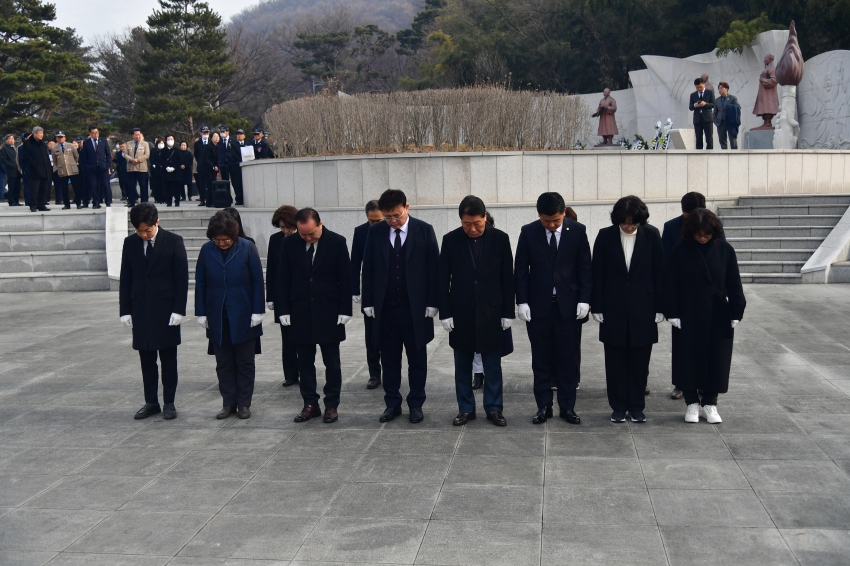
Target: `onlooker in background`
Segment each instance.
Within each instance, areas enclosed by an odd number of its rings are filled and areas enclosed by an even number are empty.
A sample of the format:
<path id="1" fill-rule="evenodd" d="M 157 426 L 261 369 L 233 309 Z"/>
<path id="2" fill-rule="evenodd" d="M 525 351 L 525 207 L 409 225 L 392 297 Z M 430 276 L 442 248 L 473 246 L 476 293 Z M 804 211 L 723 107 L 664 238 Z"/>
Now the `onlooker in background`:
<path id="1" fill-rule="evenodd" d="M 28 177 L 27 198 L 31 212 L 42 211 L 49 211 L 46 205 L 49 198 L 50 181 L 52 176 L 52 166 L 47 147 L 43 140 L 44 132 L 43 128 L 37 126 L 32 129 L 32 135 L 22 144 L 20 157 Z"/>
<path id="2" fill-rule="evenodd" d="M 254 136 L 253 144 L 255 153 L 255 159 L 260 159 L 273 158 L 275 157 L 273 152 L 264 138 L 264 134 L 262 128 L 256 127 L 253 132 Z"/>
<path id="3" fill-rule="evenodd" d="M 194 159 L 194 157 L 190 151 L 188 151 L 188 144 L 185 142 L 181 142 L 180 145 L 181 165 L 180 169 L 181 173 L 181 200 L 192 200 L 193 192 L 193 178 L 192 174 Z"/>
<path id="4" fill-rule="evenodd" d="M 7 167 L 6 162 L 3 158 L 3 153 L 0 149 L 0 201 L 5 197 L 6 189 L 6 184 L 7 174 L 6 169 Z M 10 185 L 11 188 L 11 182 Z"/>
<path id="5" fill-rule="evenodd" d="M 150 162 L 150 178 L 151 194 L 155 203 L 165 203 L 164 179 L 163 172 L 163 166 L 161 160 L 165 145 L 163 139 L 156 135 L 151 151 Z"/>
<path id="6" fill-rule="evenodd" d="M 109 167 L 111 163 L 111 154 L 107 140 L 99 138 L 99 129 L 95 126 L 89 126 L 90 138 L 84 142 L 80 157 L 81 168 L 86 171 L 86 175 L 89 185 L 94 210 L 100 208 L 103 201 L 107 207 L 111 207 L 112 197 L 109 179 Z"/>
<path id="7" fill-rule="evenodd" d="M 705 148 L 709 150 L 713 149 L 713 127 L 712 125 L 714 121 L 713 110 L 715 103 L 714 91 L 706 90 L 702 77 L 694 80 L 696 91 L 690 94 L 689 108 L 693 113 L 693 122 L 696 139 L 696 147 L 699 151 L 703 149 L 703 135 L 705 138 Z"/>
<path id="8" fill-rule="evenodd" d="M 3 165 L 5 170 L 6 179 L 8 186 L 8 192 L 6 196 L 10 206 L 20 206 L 19 200 L 20 198 L 21 171 L 18 165 L 18 156 L 17 149 L 15 145 L 15 138 L 13 134 L 6 134 L 4 141 L 5 142 L 0 150 L 0 161 Z"/>
<path id="9" fill-rule="evenodd" d="M 148 202 L 149 163 L 151 156 L 151 151 L 149 143 L 143 140 L 143 136 L 139 128 L 133 128 L 132 131 L 133 140 L 127 148 L 127 156 L 128 160 L 127 167 L 129 184 L 128 199 L 128 207 L 134 206 L 137 200 L 144 202 Z"/>
<path id="10" fill-rule="evenodd" d="M 217 161 L 217 155 L 214 151 L 214 146 L 210 139 L 210 128 L 207 126 L 201 126 L 199 139 L 194 142 L 194 156 L 197 161 L 198 183 L 198 189 L 200 196 L 200 206 L 213 207 L 213 184 L 216 175 Z"/>
<path id="11" fill-rule="evenodd" d="M 129 189 L 128 188 L 128 180 L 129 176 L 127 170 L 126 145 L 125 143 L 120 141 L 116 144 L 113 156 L 113 161 L 117 174 L 122 195 L 122 200 L 128 200 Z"/>
<path id="12" fill-rule="evenodd" d="M 56 168 L 56 164 L 53 158 L 53 149 L 56 144 L 55 140 L 48 140 L 47 145 L 48 153 L 52 169 L 51 182 L 51 188 L 48 195 L 48 203 L 50 199 L 50 192 L 55 190 L 55 200 L 54 202 L 57 206 L 65 203 L 61 196 L 61 190 L 59 187 L 60 182 Z M 66 187 L 67 185 L 67 178 L 66 181 Z"/>
<path id="13" fill-rule="evenodd" d="M 232 184 L 235 197 L 235 204 L 241 207 L 244 203 L 242 177 L 240 165 L 242 159 L 241 154 L 240 146 L 238 142 L 230 136 L 229 130 L 226 125 L 220 125 L 221 140 L 218 145 L 218 165 L 222 180 L 229 180 Z"/>
<path id="14" fill-rule="evenodd" d="M 20 137 L 20 146 L 18 149 L 18 163 L 22 173 L 22 188 L 24 195 L 24 202 L 25 206 L 30 207 L 30 196 L 29 183 L 28 166 L 26 162 L 27 158 L 27 152 L 22 150 L 24 146 L 24 143 L 32 137 L 32 132 L 23 132 Z"/>
<path id="15" fill-rule="evenodd" d="M 296 347 L 289 337 L 291 327 L 280 324 L 280 318 L 283 314 L 281 307 L 281 302 L 277 297 L 281 282 L 280 278 L 286 275 L 280 271 L 281 261 L 281 252 L 284 239 L 296 232 L 295 216 L 298 212 L 293 206 L 283 205 L 276 210 L 272 218 L 272 225 L 280 230 L 269 237 L 266 273 L 266 292 L 267 308 L 274 312 L 275 322 L 279 325 L 281 334 L 281 351 L 284 380 L 281 386 L 286 387 L 299 384 L 299 378 Z"/>
<path id="16" fill-rule="evenodd" d="M 171 208 L 173 200 L 174 206 L 179 207 L 181 198 L 182 172 L 182 156 L 179 149 L 175 145 L 175 140 L 173 134 L 166 136 L 165 149 L 160 150 L 160 161 L 162 168 L 163 189 L 167 206 Z"/>
<path id="17" fill-rule="evenodd" d="M 56 134 L 56 143 L 52 149 L 52 154 L 55 171 L 57 179 L 54 182 L 57 203 L 61 200 L 64 204 L 63 209 L 70 209 L 69 181 L 74 182 L 74 179 L 79 179 L 78 161 L 79 157 L 75 145 L 65 142 L 65 132 L 59 131 Z M 77 187 L 75 182 L 75 192 Z"/>
<path id="18" fill-rule="evenodd" d="M 707 74 L 702 74 L 701 77 L 702 80 L 706 90 L 710 90 L 714 92 L 716 92 L 714 86 L 709 81 L 709 75 Z"/>
<path id="19" fill-rule="evenodd" d="M 74 186 L 75 202 L 77 209 L 88 208 L 91 198 L 89 180 L 80 160 L 83 144 L 86 139 L 84 136 L 77 136 L 75 143 L 78 155 L 78 169 L 79 173 L 76 179 L 79 186 Z"/>
<path id="20" fill-rule="evenodd" d="M 715 98 L 715 124 L 717 128 L 719 142 L 722 149 L 727 149 L 727 137 L 729 148 L 733 150 L 738 149 L 737 140 L 738 126 L 735 124 L 740 124 L 740 106 L 738 100 L 735 96 L 728 94 L 729 86 L 727 82 L 719 82 L 719 92 L 720 96 Z"/>

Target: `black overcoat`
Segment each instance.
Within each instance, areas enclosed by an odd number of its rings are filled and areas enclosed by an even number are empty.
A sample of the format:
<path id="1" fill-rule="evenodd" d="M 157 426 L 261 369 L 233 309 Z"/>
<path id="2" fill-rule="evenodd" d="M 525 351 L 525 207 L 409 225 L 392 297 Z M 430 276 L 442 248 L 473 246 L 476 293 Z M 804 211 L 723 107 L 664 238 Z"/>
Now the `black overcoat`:
<path id="1" fill-rule="evenodd" d="M 682 330 L 673 328 L 674 344 L 678 343 L 673 353 L 673 379 L 675 387 L 682 390 L 700 389 L 724 393 L 728 390 L 734 332 L 730 320 L 742 320 L 746 304 L 734 249 L 727 242 L 711 240 L 704 255 L 697 242 L 683 240 L 673 248 L 665 273 L 664 298 L 664 314 L 669 318 L 681 318 Z"/>
<path id="2" fill-rule="evenodd" d="M 274 314 L 275 322 L 280 324 L 279 318 L 283 313 L 281 309 L 278 293 L 280 288 L 279 282 L 277 278 L 280 267 L 283 242 L 286 236 L 281 230 L 271 235 L 269 239 L 268 246 L 266 270 L 266 300 L 274 303 Z"/>
<path id="3" fill-rule="evenodd" d="M 189 282 L 187 254 L 182 237 L 160 228 L 157 233 L 150 264 L 146 260 L 143 239 L 135 233 L 124 239 L 120 274 L 119 297 L 120 316 L 132 315 L 133 348 L 137 350 L 157 350 L 175 347 L 181 343 L 180 326 L 168 326 L 171 313 L 185 315 Z"/>
<path id="4" fill-rule="evenodd" d="M 350 258 L 345 238 L 324 227 L 312 263 L 308 263 L 306 252 L 306 243 L 298 233 L 285 237 L 281 246 L 280 261 L 275 272 L 275 285 L 277 289 L 275 308 L 283 315 L 290 315 L 291 326 L 289 333 L 289 341 L 296 344 L 321 344 L 338 343 L 346 339 L 345 326 L 337 324 L 338 315 L 352 315 Z"/>
<path id="5" fill-rule="evenodd" d="M 469 239 L 462 227 L 449 232 L 443 238 L 440 254 L 440 263 L 438 284 L 440 320 L 453 318 L 454 329 L 449 335 L 450 346 L 458 351 L 486 353 L 502 350 L 504 340 L 501 325 L 501 318 L 515 319 L 513 260 L 509 236 L 496 228 L 487 227 L 482 235 L 479 262 L 474 261 Z"/>
<path id="6" fill-rule="evenodd" d="M 658 331 L 654 315 L 663 311 L 662 303 L 663 283 L 663 254 L 661 237 L 657 229 L 650 225 L 640 226 L 637 230 L 634 248 L 629 268 L 626 268 L 625 257 L 622 247 L 619 226 L 614 225 L 600 230 L 594 243 L 592 263 L 593 267 L 593 289 L 591 303 L 592 312 L 604 315 L 604 322 L 600 325 L 599 340 L 607 345 L 617 347 L 637 347 L 658 343 Z"/>
<path id="7" fill-rule="evenodd" d="M 438 289 L 437 284 L 439 265 L 439 250 L 434 229 L 430 224 L 409 216 L 408 233 L 404 243 L 405 255 L 405 267 L 409 300 L 414 330 L 416 350 L 421 349 L 434 338 L 434 320 L 425 316 L 427 307 L 438 308 Z M 376 344 L 380 343 L 382 315 L 389 277 L 390 226 L 385 222 L 380 222 L 370 227 L 363 259 L 362 282 L 362 304 L 364 308 L 374 307 L 375 320 L 373 326 L 373 339 Z"/>

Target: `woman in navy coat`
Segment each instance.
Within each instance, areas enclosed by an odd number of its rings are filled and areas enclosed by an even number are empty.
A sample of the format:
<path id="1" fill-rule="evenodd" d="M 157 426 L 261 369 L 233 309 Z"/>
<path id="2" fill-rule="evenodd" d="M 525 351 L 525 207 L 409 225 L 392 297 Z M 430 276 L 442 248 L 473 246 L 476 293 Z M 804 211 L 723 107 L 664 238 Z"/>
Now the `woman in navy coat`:
<path id="1" fill-rule="evenodd" d="M 255 349 L 258 337 L 262 335 L 262 322 L 265 309 L 262 266 L 256 246 L 251 242 L 239 236 L 239 224 L 227 214 L 219 212 L 208 223 L 207 237 L 211 240 L 200 249 L 196 270 L 195 310 L 199 323 L 207 329 L 207 336 L 212 342 L 217 364 L 216 369 L 224 407 L 216 418 L 225 419 L 237 411 L 239 418 L 249 418 L 255 375 Z"/>

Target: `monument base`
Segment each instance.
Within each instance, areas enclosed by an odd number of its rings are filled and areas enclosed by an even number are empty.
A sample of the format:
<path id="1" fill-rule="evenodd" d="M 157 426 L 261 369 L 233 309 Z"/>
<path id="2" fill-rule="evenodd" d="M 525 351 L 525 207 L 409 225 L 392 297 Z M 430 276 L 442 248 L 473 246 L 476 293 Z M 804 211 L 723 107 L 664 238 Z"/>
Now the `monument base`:
<path id="1" fill-rule="evenodd" d="M 696 141 L 695 132 L 693 128 L 688 129 L 673 129 L 669 131 L 670 137 L 668 149 L 676 150 L 696 150 Z"/>
<path id="2" fill-rule="evenodd" d="M 755 150 L 774 149 L 773 143 L 774 133 L 774 129 L 768 130 L 751 130 L 744 133 L 744 144 L 742 149 L 751 150 Z"/>
<path id="3" fill-rule="evenodd" d="M 626 148 L 618 144 L 613 144 L 609 145 L 597 145 L 592 147 L 591 149 L 596 150 L 626 150 Z"/>

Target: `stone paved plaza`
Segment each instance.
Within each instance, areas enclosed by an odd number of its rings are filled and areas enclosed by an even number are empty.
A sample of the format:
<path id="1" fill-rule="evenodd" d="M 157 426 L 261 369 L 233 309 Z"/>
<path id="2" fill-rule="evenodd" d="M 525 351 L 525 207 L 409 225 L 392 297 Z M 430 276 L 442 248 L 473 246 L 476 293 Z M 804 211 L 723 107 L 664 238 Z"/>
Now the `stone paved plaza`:
<path id="1" fill-rule="evenodd" d="M 221 403 L 214 368 L 202 330 L 191 316 L 183 325 L 176 421 L 132 420 L 143 401 L 138 357 L 118 319 L 117 292 L 0 294 L 0 561 L 2 565 L 170 566 L 369 564 L 497 565 L 847 565 L 850 557 L 850 286 L 762 286 L 747 286 L 748 311 L 737 333 L 730 392 L 720 398 L 721 425 L 683 423 L 684 402 L 669 399 L 669 324 L 662 324 L 662 337 L 653 354 L 646 424 L 611 424 L 605 391 L 602 348 L 593 322 L 584 331 L 582 384 L 576 408 L 584 423 L 576 428 L 559 419 L 534 427 L 530 349 L 522 322 L 515 325 L 516 352 L 504 360 L 506 429 L 496 428 L 481 417 L 463 429 L 450 426 L 456 410 L 452 372 L 452 353 L 442 328 L 431 345 L 425 421 L 413 426 L 404 418 L 381 425 L 382 392 L 367 390 L 362 318 L 358 315 L 348 326 L 349 339 L 343 343 L 343 392 L 339 423 L 293 423 L 302 403 L 297 390 L 280 388 L 279 334 L 268 313 L 251 419 L 215 421 Z"/>

